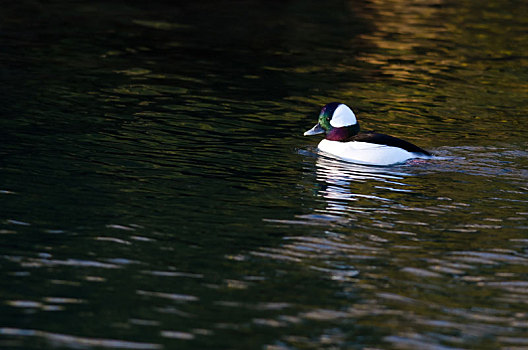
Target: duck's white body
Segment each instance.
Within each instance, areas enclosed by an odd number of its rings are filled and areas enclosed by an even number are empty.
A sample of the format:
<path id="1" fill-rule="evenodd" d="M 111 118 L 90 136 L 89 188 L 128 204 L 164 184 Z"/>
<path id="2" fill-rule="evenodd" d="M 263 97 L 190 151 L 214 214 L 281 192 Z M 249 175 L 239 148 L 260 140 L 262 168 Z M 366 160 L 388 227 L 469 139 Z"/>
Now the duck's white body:
<path id="1" fill-rule="evenodd" d="M 421 154 L 407 151 L 401 148 L 365 142 L 350 141 L 348 142 L 334 141 L 323 139 L 318 146 L 320 150 L 338 157 L 344 160 L 359 164 L 385 166 L 398 163 L 401 163 L 414 158 L 430 158 Z"/>

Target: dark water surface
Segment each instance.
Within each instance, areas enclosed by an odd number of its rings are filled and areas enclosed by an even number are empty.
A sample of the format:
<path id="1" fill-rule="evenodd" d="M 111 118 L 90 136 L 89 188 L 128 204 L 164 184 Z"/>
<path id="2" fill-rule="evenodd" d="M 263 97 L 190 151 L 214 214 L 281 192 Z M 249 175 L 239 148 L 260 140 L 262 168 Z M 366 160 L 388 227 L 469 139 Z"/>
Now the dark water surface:
<path id="1" fill-rule="evenodd" d="M 0 348 L 5 349 L 434 349 L 528 349 L 528 26 L 528 4 L 523 1 L 260 1 L 164 1 L 21 1 L 1 5 L 0 23 Z M 440 156 L 436 160 L 379 168 L 344 163 L 316 152 L 317 139 L 301 135 L 315 123 L 319 107 L 331 101 L 344 101 L 355 109 L 364 128 L 402 137 Z"/>

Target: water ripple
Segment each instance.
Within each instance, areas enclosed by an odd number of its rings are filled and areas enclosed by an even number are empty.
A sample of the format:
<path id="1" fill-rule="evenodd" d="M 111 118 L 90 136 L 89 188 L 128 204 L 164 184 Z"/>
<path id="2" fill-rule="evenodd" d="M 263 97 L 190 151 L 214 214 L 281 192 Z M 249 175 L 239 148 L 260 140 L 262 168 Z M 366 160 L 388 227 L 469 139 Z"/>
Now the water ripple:
<path id="1" fill-rule="evenodd" d="M 0 328 L 0 334 L 4 336 L 31 337 L 43 338 L 56 346 L 64 346 L 76 348 L 79 347 L 94 346 L 121 349 L 136 349 L 140 350 L 161 349 L 163 345 L 152 343 L 133 342 L 122 340 L 81 337 L 65 334 L 55 333 L 31 329 L 5 328 Z"/>

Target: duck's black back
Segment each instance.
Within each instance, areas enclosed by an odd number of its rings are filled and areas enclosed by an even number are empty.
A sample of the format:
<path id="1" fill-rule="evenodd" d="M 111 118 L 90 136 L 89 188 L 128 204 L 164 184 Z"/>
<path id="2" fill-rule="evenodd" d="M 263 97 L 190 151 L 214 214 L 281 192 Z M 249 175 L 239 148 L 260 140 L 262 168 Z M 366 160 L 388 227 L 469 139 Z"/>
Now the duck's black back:
<path id="1" fill-rule="evenodd" d="M 423 155 L 431 156 L 430 153 L 415 145 L 411 143 L 406 141 L 389 135 L 372 132 L 367 132 L 363 133 L 360 133 L 349 138 L 345 141 L 354 141 L 371 143 L 401 148 L 409 152 L 418 153 L 425 154 Z"/>

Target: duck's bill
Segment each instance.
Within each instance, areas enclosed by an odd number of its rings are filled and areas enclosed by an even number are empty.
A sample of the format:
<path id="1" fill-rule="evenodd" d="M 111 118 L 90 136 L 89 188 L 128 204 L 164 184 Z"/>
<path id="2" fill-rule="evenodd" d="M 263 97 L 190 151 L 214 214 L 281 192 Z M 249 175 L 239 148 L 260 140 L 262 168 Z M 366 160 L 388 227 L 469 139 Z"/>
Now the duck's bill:
<path id="1" fill-rule="evenodd" d="M 309 130 L 304 133 L 304 136 L 308 136 L 320 134 L 326 132 L 318 122 L 313 128 Z"/>

